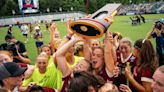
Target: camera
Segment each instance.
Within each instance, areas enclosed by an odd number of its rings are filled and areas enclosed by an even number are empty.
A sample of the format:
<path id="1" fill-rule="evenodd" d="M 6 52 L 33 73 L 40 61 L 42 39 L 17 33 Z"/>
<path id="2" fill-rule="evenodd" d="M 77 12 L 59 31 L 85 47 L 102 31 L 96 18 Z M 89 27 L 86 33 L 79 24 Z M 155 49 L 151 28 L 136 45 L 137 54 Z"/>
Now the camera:
<path id="1" fill-rule="evenodd" d="M 7 45 L 6 49 L 11 52 L 12 52 L 13 56 L 17 56 L 18 55 L 16 47 L 16 44 L 7 44 Z"/>
<path id="2" fill-rule="evenodd" d="M 163 29 L 162 28 L 163 23 L 160 21 L 156 21 L 155 24 L 155 28 L 157 28 L 159 30 Z"/>

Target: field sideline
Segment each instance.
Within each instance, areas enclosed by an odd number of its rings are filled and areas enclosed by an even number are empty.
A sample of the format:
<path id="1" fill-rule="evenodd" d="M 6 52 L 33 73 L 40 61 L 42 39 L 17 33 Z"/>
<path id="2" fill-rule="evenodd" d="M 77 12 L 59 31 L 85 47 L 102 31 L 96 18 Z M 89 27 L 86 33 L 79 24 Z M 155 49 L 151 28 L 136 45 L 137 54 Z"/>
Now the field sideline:
<path id="1" fill-rule="evenodd" d="M 151 14 L 147 15 L 142 15 L 145 17 L 146 21 L 146 23 L 141 23 L 141 25 L 133 26 L 131 24 L 131 20 L 128 18 L 133 16 L 116 16 L 114 19 L 114 23 L 111 25 L 110 30 L 113 32 L 119 32 L 125 37 L 129 37 L 133 42 L 138 39 L 140 38 L 144 38 L 146 36 L 147 32 L 151 30 L 152 27 L 154 22 L 159 19 L 164 18 L 164 14 Z M 27 49 L 28 55 L 32 62 L 33 65 L 35 63 L 36 55 L 37 57 L 37 52 L 35 44 L 35 40 L 33 38 L 29 37 L 29 39 L 28 43 L 25 44 Z M 43 39 L 45 44 L 48 44 L 49 42 L 50 37 L 50 32 L 46 31 L 45 30 L 45 25 L 43 24 L 41 24 L 41 29 L 43 33 Z M 25 38 L 22 35 L 20 31 L 17 26 L 14 26 L 13 29 L 13 34 L 16 38 L 17 39 L 24 42 Z M 63 38 L 66 33 L 66 27 L 63 22 L 59 22 L 58 20 L 57 25 L 58 29 L 61 35 Z M 1 44 L 5 42 L 4 38 L 7 32 L 7 27 L 0 27 L 0 44 Z M 155 44 L 154 40 L 152 40 L 153 44 Z"/>

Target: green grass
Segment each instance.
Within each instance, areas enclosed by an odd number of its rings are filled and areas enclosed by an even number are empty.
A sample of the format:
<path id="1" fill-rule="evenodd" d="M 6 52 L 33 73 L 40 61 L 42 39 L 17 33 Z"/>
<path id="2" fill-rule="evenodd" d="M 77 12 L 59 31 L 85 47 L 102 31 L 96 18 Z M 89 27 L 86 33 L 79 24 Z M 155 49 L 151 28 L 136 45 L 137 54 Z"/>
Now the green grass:
<path id="1" fill-rule="evenodd" d="M 144 15 L 145 19 L 149 22 L 144 23 L 146 24 L 141 23 L 143 24 L 136 26 L 131 26 L 131 20 L 128 18 L 132 16 L 116 16 L 114 19 L 114 23 L 111 25 L 110 30 L 113 32 L 119 32 L 125 37 L 129 37 L 133 42 L 138 39 L 141 38 L 145 38 L 146 35 L 148 31 L 150 31 L 154 22 L 159 19 L 162 18 L 163 18 L 164 14 L 154 14 L 150 15 Z M 25 44 L 27 49 L 28 55 L 33 64 L 35 63 L 36 55 L 37 57 L 37 52 L 35 44 L 35 40 L 33 38 L 29 38 L 29 42 L 26 44 Z M 66 27 L 63 22 L 56 22 L 57 24 L 58 30 L 60 31 L 61 37 L 65 37 L 64 36 L 66 33 Z M 41 24 L 41 28 L 43 32 L 44 39 L 44 43 L 47 44 L 49 43 L 50 36 L 50 32 L 46 31 L 44 31 L 45 29 L 45 25 L 43 24 Z M 13 34 L 16 38 L 17 39 L 24 42 L 24 38 L 25 39 L 22 35 L 19 29 L 15 26 L 14 28 L 13 26 Z M 0 29 L 0 44 L 5 42 L 4 38 L 7 32 L 7 27 L 3 27 L 1 28 Z M 155 44 L 154 40 L 152 40 L 153 42 L 153 44 Z"/>

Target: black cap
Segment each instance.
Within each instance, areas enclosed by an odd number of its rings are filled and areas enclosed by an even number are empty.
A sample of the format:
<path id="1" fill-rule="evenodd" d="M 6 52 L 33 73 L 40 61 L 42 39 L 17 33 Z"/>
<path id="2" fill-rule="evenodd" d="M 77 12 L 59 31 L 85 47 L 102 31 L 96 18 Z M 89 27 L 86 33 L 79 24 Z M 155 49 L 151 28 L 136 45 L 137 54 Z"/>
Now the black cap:
<path id="1" fill-rule="evenodd" d="M 8 63 L 4 63 L 0 65 L 0 80 L 10 77 L 16 77 L 21 75 L 25 73 L 24 72 L 28 69 L 27 68 L 23 68 L 19 67 L 20 66 L 13 62 L 6 62 Z"/>

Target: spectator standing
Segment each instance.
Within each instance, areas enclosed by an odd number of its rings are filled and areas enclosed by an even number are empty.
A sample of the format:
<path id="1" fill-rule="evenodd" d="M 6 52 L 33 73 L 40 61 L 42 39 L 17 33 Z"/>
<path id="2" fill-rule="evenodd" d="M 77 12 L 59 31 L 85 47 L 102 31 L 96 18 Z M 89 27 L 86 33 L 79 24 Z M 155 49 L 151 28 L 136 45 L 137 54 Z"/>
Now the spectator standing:
<path id="1" fill-rule="evenodd" d="M 37 26 L 33 29 L 35 30 L 34 36 L 33 36 L 35 40 L 35 42 L 37 49 L 38 55 L 40 53 L 40 49 L 43 44 L 44 44 L 43 41 L 43 35 L 41 31 L 39 26 Z"/>
<path id="2" fill-rule="evenodd" d="M 7 34 L 12 35 L 13 31 L 12 29 L 12 25 L 9 25 L 9 27 L 7 33 Z"/>
<path id="3" fill-rule="evenodd" d="M 14 62 L 19 63 L 23 63 L 30 64 L 31 62 L 29 58 L 28 57 L 28 56 L 25 45 L 24 44 L 24 43 L 16 39 L 14 36 L 10 35 L 6 35 L 5 38 L 6 43 L 1 44 L 0 46 L 0 50 L 6 50 L 10 51 L 13 55 L 14 59 Z"/>
<path id="4" fill-rule="evenodd" d="M 26 39 L 24 43 L 27 43 L 28 39 L 28 37 L 29 27 L 25 24 L 24 23 L 21 27 L 21 30 L 22 34 Z"/>
<path id="5" fill-rule="evenodd" d="M 160 20 L 154 23 L 156 24 L 153 26 L 152 32 L 151 30 L 148 34 L 148 37 L 146 38 L 150 39 L 152 37 L 156 39 L 156 49 L 159 60 L 159 65 L 161 65 L 159 66 L 164 65 L 164 19 L 162 19 Z"/>
<path id="6" fill-rule="evenodd" d="M 145 21 L 145 17 L 140 14 L 140 17 L 143 23 L 147 23 Z"/>

